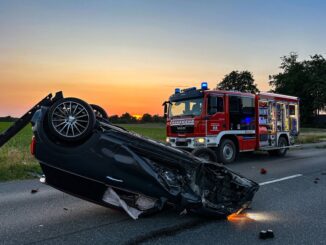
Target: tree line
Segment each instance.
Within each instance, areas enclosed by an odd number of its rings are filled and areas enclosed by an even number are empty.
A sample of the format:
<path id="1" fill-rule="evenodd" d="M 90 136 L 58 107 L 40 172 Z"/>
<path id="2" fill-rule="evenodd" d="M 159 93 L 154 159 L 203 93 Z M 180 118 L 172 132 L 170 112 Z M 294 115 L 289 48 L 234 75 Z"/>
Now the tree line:
<path id="1" fill-rule="evenodd" d="M 9 116 L 4 116 L 6 117 L 0 117 L 0 122 L 14 122 L 18 120 L 17 118 Z"/>
<path id="2" fill-rule="evenodd" d="M 298 54 L 294 53 L 290 53 L 289 55 L 281 57 L 281 63 L 279 67 L 281 71 L 277 74 L 269 75 L 269 84 L 272 88 L 269 92 L 277 93 L 299 97 L 300 99 L 300 116 L 302 124 L 308 126 L 326 126 L 324 125 L 316 125 L 321 113 L 326 111 L 326 60 L 322 55 L 318 54 L 312 55 L 309 59 L 300 61 L 298 59 Z M 259 92 L 257 86 L 254 82 L 253 74 L 246 70 L 244 71 L 233 71 L 226 75 L 217 85 L 217 89 L 228 90 L 235 90 L 243 92 L 255 93 Z"/>
<path id="3" fill-rule="evenodd" d="M 154 115 L 152 115 L 148 113 L 143 114 L 143 116 L 139 119 L 126 112 L 120 116 L 116 115 L 109 116 L 109 119 L 112 123 L 117 124 L 137 123 L 165 123 L 165 118 L 156 114 Z"/>

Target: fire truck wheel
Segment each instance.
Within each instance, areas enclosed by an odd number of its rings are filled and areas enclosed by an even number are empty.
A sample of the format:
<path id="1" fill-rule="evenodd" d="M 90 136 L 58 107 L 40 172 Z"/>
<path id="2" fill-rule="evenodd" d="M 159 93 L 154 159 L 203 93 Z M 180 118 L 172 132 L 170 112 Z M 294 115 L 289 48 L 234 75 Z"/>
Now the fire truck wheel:
<path id="1" fill-rule="evenodd" d="M 66 142 L 78 142 L 86 139 L 92 132 L 95 126 L 96 119 L 92 107 L 87 103 L 82 100 L 75 98 L 65 98 L 59 100 L 52 105 L 48 111 L 47 120 L 48 127 L 51 134 L 55 139 Z"/>
<path id="2" fill-rule="evenodd" d="M 96 118 L 99 119 L 107 119 L 109 118 L 107 113 L 106 112 L 103 108 L 99 106 L 94 104 L 90 104 L 90 105 L 92 108 L 94 112 Z"/>
<path id="3" fill-rule="evenodd" d="M 287 152 L 288 149 L 277 149 L 279 150 L 274 150 L 268 151 L 271 156 L 285 156 Z M 285 137 L 281 136 L 279 139 L 278 144 L 279 147 L 283 147 L 288 146 L 288 143 Z"/>
<path id="4" fill-rule="evenodd" d="M 194 149 L 191 153 L 195 156 L 201 158 L 208 161 L 217 162 L 217 157 L 214 151 L 208 148 L 202 147 Z"/>
<path id="5" fill-rule="evenodd" d="M 228 139 L 224 139 L 220 144 L 217 150 L 217 155 L 218 161 L 224 164 L 232 163 L 236 158 L 237 154 L 237 149 L 234 142 L 232 140 Z"/>

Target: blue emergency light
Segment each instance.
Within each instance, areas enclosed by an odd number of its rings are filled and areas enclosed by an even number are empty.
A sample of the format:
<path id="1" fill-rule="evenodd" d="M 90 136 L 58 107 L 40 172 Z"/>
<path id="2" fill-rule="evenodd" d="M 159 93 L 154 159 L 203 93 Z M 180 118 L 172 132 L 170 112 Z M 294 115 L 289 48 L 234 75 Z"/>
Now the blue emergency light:
<path id="1" fill-rule="evenodd" d="M 201 89 L 203 90 L 207 90 L 208 88 L 208 83 L 206 82 L 202 82 L 201 85 Z"/>
<path id="2" fill-rule="evenodd" d="M 175 94 L 177 94 L 181 92 L 180 88 L 176 88 L 175 90 Z"/>

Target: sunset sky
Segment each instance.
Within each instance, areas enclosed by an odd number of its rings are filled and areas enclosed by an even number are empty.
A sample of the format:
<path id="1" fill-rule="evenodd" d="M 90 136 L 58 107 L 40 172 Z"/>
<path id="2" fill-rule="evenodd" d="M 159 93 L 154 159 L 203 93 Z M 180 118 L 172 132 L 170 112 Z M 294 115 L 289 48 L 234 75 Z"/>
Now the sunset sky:
<path id="1" fill-rule="evenodd" d="M 110 115 L 123 113 L 127 111 L 133 114 L 162 114 L 162 104 L 177 87 L 199 86 L 201 81 L 207 81 L 212 88 L 228 73 L 234 70 L 248 70 L 252 72 L 260 90 L 268 90 L 268 75 L 277 73 L 281 55 L 286 55 L 293 51 L 298 53 L 303 60 L 316 53 L 326 55 L 325 47 L 326 33 L 326 1 L 270 1 L 240 0 L 236 1 L 144 0 L 113 1 L 31 0 L 20 1 L 0 0 L 0 116 L 12 115 L 19 116 L 48 93 L 62 90 L 66 96 L 79 97 L 91 103 L 102 105 Z"/>

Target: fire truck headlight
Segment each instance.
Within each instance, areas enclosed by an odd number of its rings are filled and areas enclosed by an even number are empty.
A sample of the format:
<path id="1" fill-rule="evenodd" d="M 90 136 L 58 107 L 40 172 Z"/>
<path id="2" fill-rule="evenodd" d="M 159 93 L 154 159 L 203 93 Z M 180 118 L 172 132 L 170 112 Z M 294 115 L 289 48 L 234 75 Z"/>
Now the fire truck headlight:
<path id="1" fill-rule="evenodd" d="M 196 141 L 197 143 L 204 144 L 205 142 L 205 138 L 197 138 Z"/>

